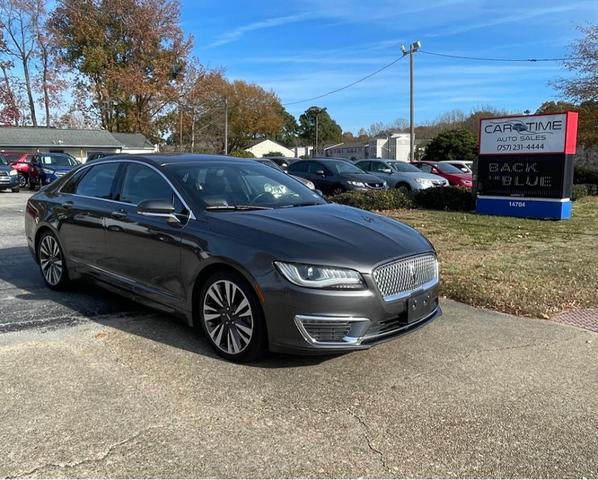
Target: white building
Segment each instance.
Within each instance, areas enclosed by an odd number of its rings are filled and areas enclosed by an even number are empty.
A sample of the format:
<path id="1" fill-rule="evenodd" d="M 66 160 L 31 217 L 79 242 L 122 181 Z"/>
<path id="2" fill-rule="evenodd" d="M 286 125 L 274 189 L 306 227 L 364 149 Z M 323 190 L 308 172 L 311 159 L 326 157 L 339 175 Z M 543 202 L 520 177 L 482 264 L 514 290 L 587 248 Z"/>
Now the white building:
<path id="1" fill-rule="evenodd" d="M 296 158 L 310 155 L 313 149 L 313 146 L 301 147 L 295 147 L 290 149 L 278 143 L 268 139 L 264 140 L 260 140 L 244 151 L 252 153 L 255 157 L 260 158 L 267 154 L 274 152 L 280 152 L 283 156 L 291 158 Z"/>
<path id="2" fill-rule="evenodd" d="M 404 161 L 409 161 L 410 142 L 410 135 L 402 133 L 393 133 L 386 136 L 381 136 L 369 139 L 365 142 L 343 143 L 325 148 L 325 155 L 331 157 L 341 157 L 353 160 L 357 160 L 369 158 L 377 158 L 390 159 Z"/>

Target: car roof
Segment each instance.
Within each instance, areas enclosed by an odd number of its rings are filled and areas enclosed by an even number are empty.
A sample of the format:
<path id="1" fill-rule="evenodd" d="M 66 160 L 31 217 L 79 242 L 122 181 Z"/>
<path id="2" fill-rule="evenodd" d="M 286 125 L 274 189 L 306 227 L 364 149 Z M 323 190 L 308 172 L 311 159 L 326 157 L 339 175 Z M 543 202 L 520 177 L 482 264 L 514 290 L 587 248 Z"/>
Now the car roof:
<path id="1" fill-rule="evenodd" d="M 93 162 L 94 164 L 99 164 L 103 162 L 112 162 L 120 160 L 134 160 L 150 164 L 156 166 L 164 166 L 194 162 L 212 161 L 225 162 L 231 164 L 246 164 L 248 160 L 256 160 L 253 158 L 241 158 L 223 155 L 201 154 L 177 153 L 170 154 L 168 153 L 158 153 L 154 154 L 114 154 Z"/>

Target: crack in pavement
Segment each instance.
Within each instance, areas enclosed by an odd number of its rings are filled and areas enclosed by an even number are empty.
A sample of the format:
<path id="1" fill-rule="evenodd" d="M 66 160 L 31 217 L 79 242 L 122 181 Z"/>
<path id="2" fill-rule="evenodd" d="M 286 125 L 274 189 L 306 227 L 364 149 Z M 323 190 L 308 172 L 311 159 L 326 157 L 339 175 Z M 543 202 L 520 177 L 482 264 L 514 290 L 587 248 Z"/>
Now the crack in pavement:
<path id="1" fill-rule="evenodd" d="M 124 439 L 108 446 L 103 453 L 98 456 L 65 463 L 58 463 L 50 462 L 40 465 L 29 470 L 12 476 L 7 476 L 6 478 L 11 479 L 20 478 L 32 475 L 49 468 L 68 469 L 77 467 L 87 463 L 92 463 L 104 461 L 118 448 L 128 443 L 133 441 L 151 429 L 162 428 L 162 425 L 153 425 L 147 427 Z"/>
<path id="2" fill-rule="evenodd" d="M 363 427 L 364 431 L 363 435 L 370 450 L 378 455 L 380 461 L 382 466 L 387 472 L 392 472 L 386 463 L 385 458 L 383 452 L 374 446 L 368 434 L 370 428 L 366 422 L 358 415 L 354 411 L 347 410 L 347 413 L 357 420 L 359 424 Z"/>

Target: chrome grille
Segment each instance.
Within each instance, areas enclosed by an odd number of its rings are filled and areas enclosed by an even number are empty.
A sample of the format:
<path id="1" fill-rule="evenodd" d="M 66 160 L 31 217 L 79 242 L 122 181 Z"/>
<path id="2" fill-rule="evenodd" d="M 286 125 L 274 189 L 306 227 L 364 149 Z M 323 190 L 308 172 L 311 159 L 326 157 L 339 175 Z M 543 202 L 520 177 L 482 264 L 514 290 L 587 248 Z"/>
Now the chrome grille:
<path id="1" fill-rule="evenodd" d="M 412 292 L 423 287 L 430 287 L 438 281 L 438 266 L 436 256 L 432 254 L 426 254 L 396 261 L 383 265 L 375 269 L 373 273 L 373 277 L 380 292 L 386 301 L 394 300 L 408 295 Z"/>
<path id="2" fill-rule="evenodd" d="M 325 321 L 303 320 L 302 323 L 307 333 L 317 342 L 341 342 L 349 333 L 351 329 L 351 326 L 349 322 L 330 321 Z"/>
<path id="3" fill-rule="evenodd" d="M 0 171 L 0 176 L 8 176 L 8 173 L 4 171 Z"/>

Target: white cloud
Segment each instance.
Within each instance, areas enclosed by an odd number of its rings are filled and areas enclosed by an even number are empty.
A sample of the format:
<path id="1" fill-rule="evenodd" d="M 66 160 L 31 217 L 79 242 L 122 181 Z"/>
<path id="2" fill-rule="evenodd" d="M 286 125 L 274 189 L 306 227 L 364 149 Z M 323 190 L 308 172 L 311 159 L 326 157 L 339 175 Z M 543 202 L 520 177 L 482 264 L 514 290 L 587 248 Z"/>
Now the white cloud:
<path id="1" fill-rule="evenodd" d="M 221 35 L 207 47 L 214 47 L 219 46 L 239 40 L 244 34 L 254 31 L 281 26 L 306 20 L 312 17 L 312 14 L 307 13 L 269 18 L 254 22 L 237 28 Z"/>

